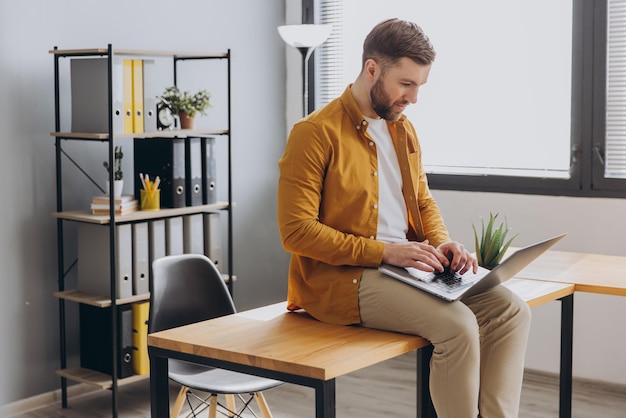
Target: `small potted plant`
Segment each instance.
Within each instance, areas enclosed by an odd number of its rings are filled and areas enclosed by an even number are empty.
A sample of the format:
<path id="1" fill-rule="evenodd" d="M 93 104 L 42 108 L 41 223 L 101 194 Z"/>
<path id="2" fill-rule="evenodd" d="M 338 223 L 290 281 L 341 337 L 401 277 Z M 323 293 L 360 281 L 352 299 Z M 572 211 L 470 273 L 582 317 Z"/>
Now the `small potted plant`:
<path id="1" fill-rule="evenodd" d="M 201 90 L 194 94 L 192 94 L 188 91 L 181 92 L 176 86 L 166 88 L 160 99 L 159 106 L 167 105 L 173 114 L 178 115 L 182 129 L 193 129 L 193 121 L 197 113 L 206 115 L 206 110 L 211 106 L 210 101 L 210 93 L 205 90 Z"/>
<path id="2" fill-rule="evenodd" d="M 113 196 L 116 198 L 121 196 L 123 187 L 123 181 L 122 160 L 124 155 L 122 151 L 122 146 L 115 146 L 114 150 L 113 173 L 114 177 Z M 110 167 L 108 161 L 104 161 L 103 165 L 109 173 Z M 107 194 L 110 194 L 110 186 L 108 178 L 106 182 L 107 186 Z"/>
<path id="3" fill-rule="evenodd" d="M 507 234 L 509 233 L 510 229 L 505 221 L 496 227 L 495 224 L 498 214 L 490 214 L 489 222 L 485 228 L 484 220 L 481 220 L 482 225 L 480 239 L 475 226 L 472 224 L 475 240 L 475 248 L 477 260 L 479 265 L 488 269 L 492 269 L 498 265 L 517 234 L 506 241 Z"/>

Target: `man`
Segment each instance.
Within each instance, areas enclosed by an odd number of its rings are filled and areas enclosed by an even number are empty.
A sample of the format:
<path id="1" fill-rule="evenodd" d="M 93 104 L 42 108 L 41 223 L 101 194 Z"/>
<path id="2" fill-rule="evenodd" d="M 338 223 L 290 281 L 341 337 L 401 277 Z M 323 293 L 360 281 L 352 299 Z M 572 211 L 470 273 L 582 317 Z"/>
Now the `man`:
<path id="1" fill-rule="evenodd" d="M 414 127 L 403 114 L 405 107 L 417 101 L 418 91 L 427 81 L 435 53 L 427 37 L 416 24 L 391 18 L 377 25 L 365 39 L 361 73 L 339 98 L 294 125 L 279 165 L 278 222 L 284 248 L 292 254 L 288 282 L 288 309 L 304 309 L 320 321 L 339 324 L 351 324 L 418 335 L 430 340 L 434 347 L 431 365 L 430 391 L 438 417 L 517 417 L 530 315 L 528 305 L 501 285 L 460 302 L 446 302 L 381 274 L 376 268 L 383 263 L 429 271 L 442 271 L 446 268 L 463 273 L 477 268 L 477 261 L 461 244 L 450 239 L 438 207 L 429 190 L 421 159 L 421 150 Z"/>

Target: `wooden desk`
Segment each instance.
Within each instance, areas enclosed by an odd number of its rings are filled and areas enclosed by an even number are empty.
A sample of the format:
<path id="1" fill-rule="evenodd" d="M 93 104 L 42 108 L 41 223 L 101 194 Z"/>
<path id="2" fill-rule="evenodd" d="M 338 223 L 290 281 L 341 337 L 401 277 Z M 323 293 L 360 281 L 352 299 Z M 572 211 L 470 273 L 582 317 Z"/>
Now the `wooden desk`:
<path id="1" fill-rule="evenodd" d="M 151 365 L 151 405 L 153 418 L 167 417 L 169 413 L 169 399 L 167 395 L 167 358 L 176 358 L 276 379 L 286 382 L 307 386 L 315 389 L 317 417 L 335 417 L 335 378 L 342 375 L 429 345 L 428 341 L 419 337 L 352 326 L 344 326 L 321 323 L 303 312 L 287 313 L 285 301 L 272 305 L 199 323 L 155 333 L 148 336 Z"/>
<path id="2" fill-rule="evenodd" d="M 617 256 L 559 251 L 548 251 L 526 268 L 521 271 L 517 276 L 522 278 L 564 282 L 575 284 L 575 291 L 622 296 L 626 296 L 626 256 Z"/>
<path id="3" fill-rule="evenodd" d="M 516 277 L 527 279 L 534 279 L 550 281 L 560 281 L 565 282 L 572 275 L 568 273 L 576 263 L 585 258 L 587 254 L 582 253 L 548 250 L 531 263 L 516 275 Z M 516 249 L 512 249 L 514 252 Z"/>
<path id="4" fill-rule="evenodd" d="M 151 418 L 164 418 L 169 416 L 168 375 L 168 358 L 179 359 L 266 377 L 315 388 L 316 418 L 335 418 L 335 379 L 340 376 L 418 349 L 417 405 L 417 417 L 432 416 L 432 407 L 428 393 L 428 378 L 429 350 L 418 350 L 430 346 L 428 341 L 420 337 L 359 327 L 326 324 L 315 320 L 303 312 L 290 313 L 285 311 L 285 302 L 211 320 L 150 334 L 148 338 L 151 372 Z M 517 292 L 532 306 L 571 296 L 574 286 L 569 284 L 511 279 L 506 285 Z"/>
<path id="5" fill-rule="evenodd" d="M 574 285 L 574 291 L 622 296 L 626 296 L 626 257 L 549 250 L 515 276 L 526 279 L 567 283 Z M 573 343 L 573 294 L 567 300 L 563 299 L 561 318 L 561 328 L 560 403 L 560 417 L 571 418 L 571 406 Z"/>
<path id="6" fill-rule="evenodd" d="M 596 293 L 620 296 L 626 296 L 626 257 L 622 256 L 614 256 L 594 254 L 588 254 L 567 271 L 571 277 L 568 281 L 575 284 L 575 290 L 581 292 Z"/>
<path id="7" fill-rule="evenodd" d="M 573 294 L 575 287 L 574 285 L 567 283 L 549 282 L 551 281 L 526 280 L 518 278 L 513 278 L 502 284 L 516 293 L 533 308 L 555 300 L 560 300 Z"/>

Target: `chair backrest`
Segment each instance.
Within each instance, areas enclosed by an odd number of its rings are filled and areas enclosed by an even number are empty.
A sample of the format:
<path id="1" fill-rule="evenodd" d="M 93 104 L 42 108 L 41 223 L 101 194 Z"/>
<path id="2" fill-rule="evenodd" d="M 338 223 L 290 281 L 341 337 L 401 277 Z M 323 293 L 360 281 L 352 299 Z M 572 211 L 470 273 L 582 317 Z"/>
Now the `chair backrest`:
<path id="1" fill-rule="evenodd" d="M 197 254 L 185 254 L 162 257 L 153 261 L 152 266 L 153 271 L 150 289 L 150 309 L 148 327 L 150 333 L 235 313 L 236 309 L 221 274 L 211 260 L 205 256 Z"/>

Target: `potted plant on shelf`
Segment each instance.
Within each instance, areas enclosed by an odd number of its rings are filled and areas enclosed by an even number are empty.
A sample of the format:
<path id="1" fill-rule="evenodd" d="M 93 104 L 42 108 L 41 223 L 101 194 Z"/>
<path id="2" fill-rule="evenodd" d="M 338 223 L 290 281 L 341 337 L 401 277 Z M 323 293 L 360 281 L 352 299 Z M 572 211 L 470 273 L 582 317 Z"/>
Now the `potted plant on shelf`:
<path id="1" fill-rule="evenodd" d="M 194 94 L 192 94 L 188 91 L 181 92 L 176 86 L 172 86 L 165 89 L 164 93 L 160 96 L 159 107 L 168 106 L 172 113 L 178 116 L 180 123 L 182 129 L 193 129 L 193 125 L 194 119 L 197 113 L 206 115 L 206 110 L 211 106 L 210 101 L 210 93 L 205 90 L 201 90 Z"/>
<path id="2" fill-rule="evenodd" d="M 113 172 L 114 177 L 113 194 L 114 198 L 117 198 L 121 196 L 123 187 L 123 181 L 122 160 L 124 155 L 122 151 L 122 146 L 115 146 L 114 149 Z M 107 185 L 106 189 L 107 195 L 110 195 L 110 184 L 108 178 L 105 185 Z M 104 161 L 103 165 L 109 173 L 110 167 L 108 161 Z"/>
<path id="3" fill-rule="evenodd" d="M 498 265 L 517 234 L 506 241 L 506 237 L 510 230 L 506 220 L 497 227 L 495 225 L 498 214 L 490 214 L 489 222 L 485 228 L 484 220 L 481 220 L 482 225 L 480 239 L 475 226 L 472 224 L 475 240 L 475 248 L 477 260 L 479 265 L 488 269 L 492 269 Z"/>

